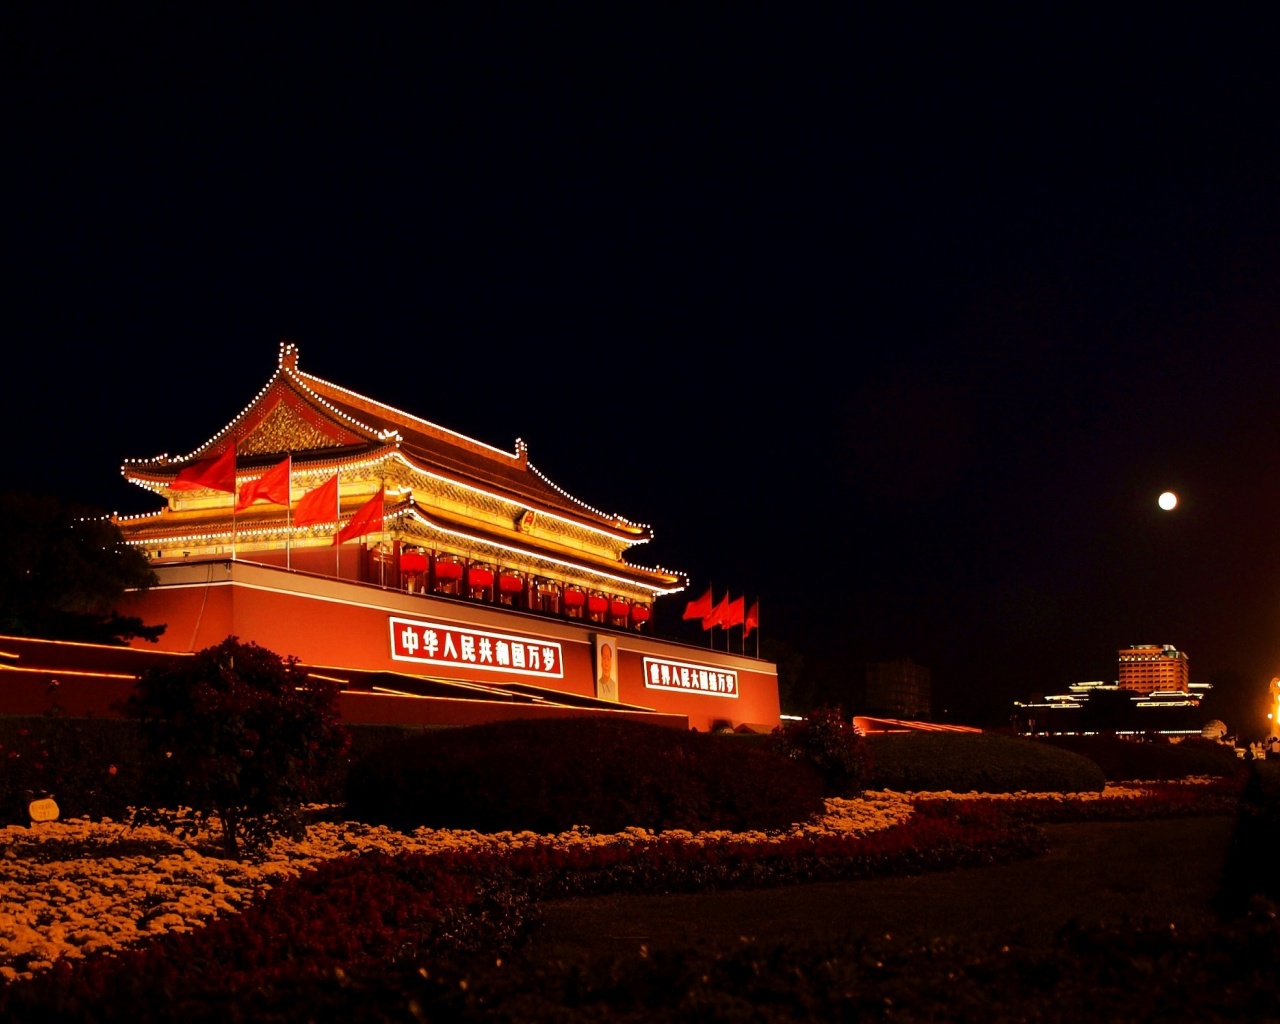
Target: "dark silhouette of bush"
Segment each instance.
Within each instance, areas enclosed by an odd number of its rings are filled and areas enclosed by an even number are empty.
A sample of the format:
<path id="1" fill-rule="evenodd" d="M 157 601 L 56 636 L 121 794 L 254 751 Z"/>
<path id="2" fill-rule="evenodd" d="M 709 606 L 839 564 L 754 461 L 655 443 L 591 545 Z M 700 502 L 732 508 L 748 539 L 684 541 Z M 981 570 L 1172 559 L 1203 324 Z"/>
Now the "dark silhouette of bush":
<path id="1" fill-rule="evenodd" d="M 0 826 L 11 824 L 26 825 L 30 820 L 28 809 L 31 800 L 51 798 L 57 803 L 60 818 L 124 819 L 147 785 L 140 763 L 140 746 L 135 723 L 110 719 L 65 717 L 56 707 L 44 716 L 0 718 Z"/>
<path id="2" fill-rule="evenodd" d="M 158 581 L 144 553 L 128 544 L 104 510 L 62 502 L 51 496 L 8 491 L 0 494 L 0 631 L 7 635 L 122 645 L 137 636 L 154 642 L 165 632 L 165 625 L 145 625 L 139 618 L 119 615 L 114 608 L 129 589 L 146 590 Z"/>
<path id="3" fill-rule="evenodd" d="M 771 733 L 772 749 L 785 757 L 810 765 L 823 781 L 824 791 L 828 796 L 845 797 L 859 796 L 865 789 L 871 766 L 867 745 L 839 707 L 822 706 L 800 721 L 786 721 Z"/>
<path id="4" fill-rule="evenodd" d="M 134 822 L 158 824 L 183 834 L 192 822 L 197 826 L 215 817 L 219 821 L 228 855 L 238 858 L 241 844 L 264 845 L 279 835 L 300 836 L 306 831 L 300 808 L 324 792 L 325 779 L 347 748 L 350 739 L 338 720 L 337 685 L 308 676 L 293 657 L 286 658 L 259 646 L 229 638 L 188 658 L 145 672 L 122 710 L 140 722 L 148 775 L 155 788 L 156 806 L 136 808 Z M 190 819 L 179 812 L 190 809 Z"/>
<path id="5" fill-rule="evenodd" d="M 538 721 L 522 720 L 428 732 L 361 758 L 351 765 L 346 788 L 346 817 L 408 830 L 419 826 L 474 829 L 484 832 L 529 830 L 548 834 L 582 826 L 603 834 L 635 827 L 657 830 L 781 829 L 822 809 L 821 781 L 808 767 L 726 736 L 714 736 L 643 723 L 595 718 L 568 718 Z"/>
<path id="6" fill-rule="evenodd" d="M 1275 870 L 1276 851 L 1280 848 L 1280 763 L 1273 761 L 1250 761 L 1238 804 L 1236 822 L 1225 860 L 1222 885 L 1219 895 L 1219 911 L 1228 917 L 1244 914 L 1259 899 L 1280 903 L 1280 883 Z"/>
<path id="7" fill-rule="evenodd" d="M 1143 742 L 1099 735 L 1095 736 L 1038 737 L 1035 741 L 1080 754 L 1098 763 L 1108 781 L 1160 780 L 1169 781 L 1194 776 L 1223 776 L 1240 774 L 1244 768 L 1231 747 L 1198 738 L 1188 738 L 1174 745 L 1165 741 Z"/>
<path id="8" fill-rule="evenodd" d="M 1100 767 L 1083 755 L 1032 740 L 985 733 L 914 732 L 868 736 L 873 771 L 867 788 L 911 792 L 935 791 L 1002 793 L 1029 792 L 1100 792 L 1107 782 Z"/>

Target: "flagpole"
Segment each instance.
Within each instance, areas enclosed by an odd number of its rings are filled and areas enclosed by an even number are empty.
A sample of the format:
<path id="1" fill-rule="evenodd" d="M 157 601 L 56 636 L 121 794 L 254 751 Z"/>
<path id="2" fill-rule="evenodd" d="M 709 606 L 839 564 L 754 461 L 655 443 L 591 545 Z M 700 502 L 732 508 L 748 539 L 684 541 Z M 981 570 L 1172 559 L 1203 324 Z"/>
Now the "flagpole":
<path id="1" fill-rule="evenodd" d="M 287 487 L 288 503 L 286 507 L 286 568 L 291 570 L 291 547 L 292 525 L 291 515 L 292 507 L 292 473 L 291 452 L 286 455 L 289 461 L 288 482 Z"/>
<path id="2" fill-rule="evenodd" d="M 335 490 L 335 577 L 341 580 L 340 559 L 341 544 L 338 540 L 337 534 L 340 533 L 340 473 L 337 473 L 338 485 Z"/>
<path id="3" fill-rule="evenodd" d="M 237 559 L 237 535 L 236 508 L 239 499 L 238 488 L 238 478 L 235 471 L 236 467 L 236 454 L 232 454 L 231 459 L 232 505 L 232 561 Z M 231 452 L 236 453 L 238 438 L 233 436 L 231 447 Z"/>

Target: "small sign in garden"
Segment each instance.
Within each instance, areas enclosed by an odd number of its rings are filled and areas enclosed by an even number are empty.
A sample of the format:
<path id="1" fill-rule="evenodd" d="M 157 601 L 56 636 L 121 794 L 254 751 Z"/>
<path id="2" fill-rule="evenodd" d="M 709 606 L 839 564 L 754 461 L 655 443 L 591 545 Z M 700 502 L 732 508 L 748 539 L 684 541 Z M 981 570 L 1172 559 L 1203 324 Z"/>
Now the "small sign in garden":
<path id="1" fill-rule="evenodd" d="M 52 798 L 44 798 L 30 801 L 28 809 L 32 823 L 57 820 L 59 816 L 59 807 Z"/>

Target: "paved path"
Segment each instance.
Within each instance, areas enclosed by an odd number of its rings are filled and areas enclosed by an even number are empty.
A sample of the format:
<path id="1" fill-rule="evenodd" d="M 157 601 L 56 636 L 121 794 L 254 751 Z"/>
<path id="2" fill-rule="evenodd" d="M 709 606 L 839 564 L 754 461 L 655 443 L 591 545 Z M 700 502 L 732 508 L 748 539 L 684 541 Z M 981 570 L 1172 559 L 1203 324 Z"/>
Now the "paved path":
<path id="1" fill-rule="evenodd" d="M 836 939 L 851 934 L 874 936 L 890 933 L 896 938 L 987 938 L 1020 943 L 1042 942 L 1074 917 L 1085 923 L 1141 916 L 1185 927 L 1210 916 L 1234 819 L 1219 817 L 1124 823 L 1090 823 L 1046 826 L 1052 850 L 1044 856 L 1012 864 L 865 881 L 791 886 L 777 889 L 665 896 L 614 895 L 553 901 L 541 905 L 543 924 L 529 952 L 536 958 L 583 952 L 612 953 L 689 946 L 732 946 L 746 938 L 763 941 Z"/>

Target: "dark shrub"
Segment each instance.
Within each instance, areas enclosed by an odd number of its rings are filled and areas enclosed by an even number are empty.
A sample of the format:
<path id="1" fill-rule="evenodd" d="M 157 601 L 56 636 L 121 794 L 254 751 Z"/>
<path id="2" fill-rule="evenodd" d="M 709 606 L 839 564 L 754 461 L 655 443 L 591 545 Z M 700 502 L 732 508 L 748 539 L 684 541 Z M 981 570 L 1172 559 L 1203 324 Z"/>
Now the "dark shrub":
<path id="1" fill-rule="evenodd" d="M 603 834 L 636 826 L 651 829 L 777 829 L 805 819 L 822 808 L 820 780 L 807 767 L 727 737 L 717 737 L 643 723 L 592 718 L 522 720 L 429 732 L 355 761 L 348 775 L 346 817 L 408 830 L 420 826 L 488 831 L 527 830 L 549 834 L 584 825 Z"/>
<path id="2" fill-rule="evenodd" d="M 1248 776 L 1238 802 L 1236 823 L 1225 862 L 1219 908 L 1227 915 L 1239 914 L 1249 909 L 1250 903 L 1261 896 L 1275 903 L 1280 900 L 1280 883 L 1275 868 L 1276 851 L 1280 848 L 1280 763 L 1273 761 L 1251 761 L 1247 768 Z"/>
<path id="3" fill-rule="evenodd" d="M 58 805 L 60 818 L 124 819 L 146 782 L 139 763 L 139 742 L 135 723 L 112 719 L 66 717 L 56 711 L 44 716 L 0 718 L 0 825 L 29 823 L 28 804 L 34 799 L 53 798 Z"/>
<path id="4" fill-rule="evenodd" d="M 268 843 L 278 835 L 300 836 L 305 831 L 300 806 L 323 795 L 325 777 L 345 751 L 349 738 L 338 720 L 336 685 L 307 675 L 292 657 L 286 659 L 262 647 L 230 638 L 181 661 L 145 672 L 123 710 L 140 721 L 149 775 L 155 785 L 160 807 L 137 808 L 133 820 L 183 831 L 186 826 L 176 812 L 189 807 L 197 823 L 218 818 L 228 854 L 236 858 L 241 842 L 253 846 Z"/>
<path id="5" fill-rule="evenodd" d="M 1197 738 L 1186 739 L 1174 745 L 1165 741 L 1141 742 L 1109 736 L 1082 736 L 1042 737 L 1035 741 L 1081 754 L 1099 765 L 1108 781 L 1158 780 L 1166 781 L 1204 775 L 1213 776 L 1234 775 L 1245 770 L 1231 747 Z"/>
<path id="6" fill-rule="evenodd" d="M 830 796 L 851 797 L 859 795 L 864 791 L 870 771 L 870 760 L 866 744 L 839 708 L 820 707 L 803 720 L 785 722 L 772 732 L 772 748 L 783 756 L 810 765 L 822 779 L 825 793 Z"/>
<path id="7" fill-rule="evenodd" d="M 1032 740 L 991 734 L 932 732 L 914 732 L 901 734 L 874 735 L 867 738 L 873 766 L 868 788 L 909 792 L 934 791 L 1005 793 L 1022 792 L 1075 792 L 1102 791 L 1106 780 L 1098 765 L 1081 755 Z"/>

